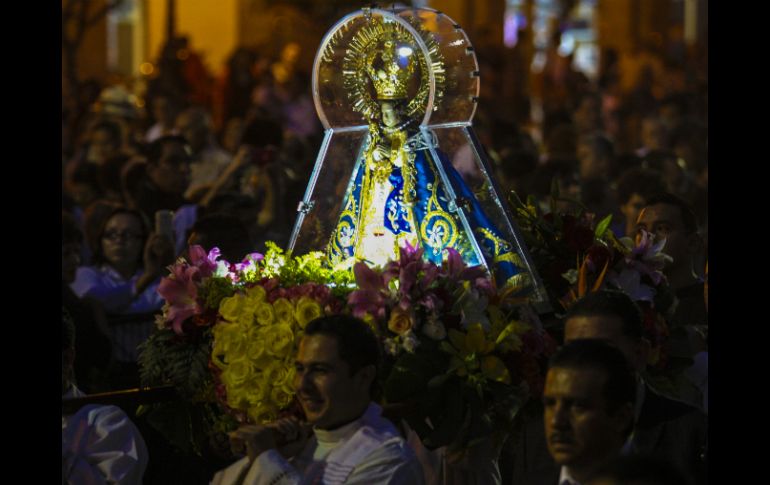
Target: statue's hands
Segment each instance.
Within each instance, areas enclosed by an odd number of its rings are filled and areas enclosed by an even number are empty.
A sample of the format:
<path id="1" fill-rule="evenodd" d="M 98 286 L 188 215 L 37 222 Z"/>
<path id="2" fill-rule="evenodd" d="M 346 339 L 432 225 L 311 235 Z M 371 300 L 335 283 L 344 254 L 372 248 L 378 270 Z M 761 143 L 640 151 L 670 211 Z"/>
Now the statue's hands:
<path id="1" fill-rule="evenodd" d="M 377 144 L 372 153 L 372 157 L 375 162 L 380 162 L 388 159 L 390 155 L 390 151 L 389 147 L 381 144 Z"/>

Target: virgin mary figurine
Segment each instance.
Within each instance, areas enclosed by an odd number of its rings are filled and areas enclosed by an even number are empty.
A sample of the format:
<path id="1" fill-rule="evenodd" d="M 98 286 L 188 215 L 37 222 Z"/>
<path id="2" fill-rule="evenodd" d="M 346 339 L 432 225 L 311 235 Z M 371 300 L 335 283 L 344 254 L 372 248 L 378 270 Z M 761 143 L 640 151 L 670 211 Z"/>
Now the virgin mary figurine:
<path id="1" fill-rule="evenodd" d="M 541 300 L 545 294 L 495 185 L 470 124 L 477 104 L 479 75 L 474 51 L 463 31 L 445 15 L 429 9 L 399 8 L 391 10 L 365 9 L 343 18 L 326 36 L 316 57 L 313 75 L 314 101 L 326 133 L 288 248 L 295 250 L 325 250 L 328 262 L 334 268 L 349 268 L 359 260 L 378 267 L 399 257 L 399 247 L 421 247 L 425 258 L 440 265 L 450 249 L 456 250 L 469 265 L 484 265 L 499 285 Z M 473 156 L 472 170 L 460 173 L 454 165 L 463 153 Z"/>

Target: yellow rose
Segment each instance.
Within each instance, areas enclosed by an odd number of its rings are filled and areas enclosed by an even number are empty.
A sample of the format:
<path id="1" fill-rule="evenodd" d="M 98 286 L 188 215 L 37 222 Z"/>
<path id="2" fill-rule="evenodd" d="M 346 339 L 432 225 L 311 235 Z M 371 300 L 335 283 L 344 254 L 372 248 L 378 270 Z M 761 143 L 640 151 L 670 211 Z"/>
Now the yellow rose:
<path id="1" fill-rule="evenodd" d="M 272 386 L 283 386 L 288 392 L 293 394 L 293 384 L 296 373 L 293 359 L 286 359 L 278 363 L 275 360 L 273 364 L 268 364 L 265 369 L 266 382 L 267 382 Z"/>
<path id="2" fill-rule="evenodd" d="M 254 372 L 253 366 L 249 360 L 245 359 L 239 359 L 229 363 L 228 367 L 222 372 L 222 380 L 228 382 L 230 387 L 241 386 L 244 382 L 252 376 Z"/>
<path id="3" fill-rule="evenodd" d="M 388 329 L 397 334 L 403 335 L 409 332 L 413 327 L 415 323 L 416 317 L 414 313 L 411 309 L 407 310 L 403 310 L 400 306 L 396 306 L 392 311 L 388 324 Z"/>
<path id="4" fill-rule="evenodd" d="M 266 358 L 269 358 L 266 354 L 266 348 L 265 327 L 253 327 L 248 331 L 246 349 L 246 356 L 253 361 L 257 365 Z"/>
<path id="5" fill-rule="evenodd" d="M 290 326 L 285 324 L 277 324 L 266 328 L 264 333 L 265 337 L 267 353 L 274 357 L 282 358 L 291 355 L 293 351 L 294 338 L 294 334 Z"/>
<path id="6" fill-rule="evenodd" d="M 250 379 L 241 386 L 244 390 L 246 396 L 251 406 L 252 406 L 264 400 L 269 389 L 263 374 L 259 372 L 255 372 Z"/>
<path id="7" fill-rule="evenodd" d="M 219 307 L 219 312 L 222 317 L 229 322 L 234 322 L 239 319 L 245 303 L 246 298 L 242 294 L 238 293 L 230 297 L 223 298 Z"/>
<path id="8" fill-rule="evenodd" d="M 280 361 L 272 361 L 264 370 L 263 376 L 265 382 L 272 386 L 278 385 L 285 382 L 289 375 L 289 371 L 290 367 L 285 363 Z"/>
<path id="9" fill-rule="evenodd" d="M 269 325 L 273 324 L 275 320 L 274 309 L 272 305 L 266 302 L 258 303 L 255 312 L 255 317 L 259 325 Z"/>
<path id="10" fill-rule="evenodd" d="M 290 325 L 294 322 L 294 308 L 291 302 L 285 298 L 278 298 L 273 304 L 273 306 L 277 323 L 281 324 Z"/>
<path id="11" fill-rule="evenodd" d="M 310 321 L 322 316 L 322 311 L 321 307 L 317 301 L 307 296 L 303 296 L 296 302 L 296 319 L 301 329 L 304 329 Z"/>
<path id="12" fill-rule="evenodd" d="M 279 408 L 284 408 L 288 406 L 292 401 L 295 394 L 285 392 L 283 386 L 274 386 L 271 390 L 270 397 L 272 402 Z"/>
<path id="13" fill-rule="evenodd" d="M 258 285 L 248 289 L 246 292 L 248 299 L 255 303 L 259 303 L 264 301 L 266 297 L 266 293 L 265 289 L 261 286 Z"/>
<path id="14" fill-rule="evenodd" d="M 243 327 L 234 323 L 220 323 L 214 327 L 214 347 L 224 354 L 224 362 L 228 363 L 238 359 L 244 356 L 246 348 L 246 338 L 247 333 Z"/>

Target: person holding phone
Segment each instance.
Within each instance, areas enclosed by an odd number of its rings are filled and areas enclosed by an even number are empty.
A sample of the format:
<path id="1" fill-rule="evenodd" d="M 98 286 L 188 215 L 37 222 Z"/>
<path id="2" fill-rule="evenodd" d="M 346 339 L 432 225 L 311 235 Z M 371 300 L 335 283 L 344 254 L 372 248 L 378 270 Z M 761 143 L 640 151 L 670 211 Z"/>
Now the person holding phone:
<path id="1" fill-rule="evenodd" d="M 372 484 L 424 484 L 423 471 L 413 451 L 392 423 L 382 416 L 382 409 L 371 400 L 380 365 L 381 353 L 377 339 L 365 323 L 351 316 L 336 315 L 319 318 L 309 323 L 299 346 L 295 362 L 296 373 L 294 383 L 297 398 L 304 412 L 306 423 L 292 417 L 261 425 L 243 425 L 229 435 L 233 453 L 242 453 L 246 456 L 215 475 L 211 483 L 215 485 L 323 483 Z"/>
<path id="2" fill-rule="evenodd" d="M 154 314 L 162 307 L 163 301 L 156 290 L 165 267 L 173 263 L 174 255 L 173 241 L 167 236 L 150 231 L 146 220 L 140 212 L 122 207 L 116 207 L 104 220 L 98 233 L 98 241 L 94 241 L 93 265 L 79 267 L 70 288 L 79 298 L 90 300 L 106 316 L 114 361 L 110 374 L 112 388 L 138 385 L 137 346 L 148 338 L 153 328 Z"/>

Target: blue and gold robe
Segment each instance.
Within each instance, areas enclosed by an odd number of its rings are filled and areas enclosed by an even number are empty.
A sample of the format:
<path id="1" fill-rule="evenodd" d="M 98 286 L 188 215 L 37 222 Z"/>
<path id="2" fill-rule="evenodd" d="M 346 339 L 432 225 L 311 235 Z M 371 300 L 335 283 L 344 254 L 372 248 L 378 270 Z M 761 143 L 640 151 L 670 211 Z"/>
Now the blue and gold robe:
<path id="1" fill-rule="evenodd" d="M 327 248 L 327 256 L 332 267 L 349 266 L 360 259 L 378 267 L 399 257 L 399 248 L 406 242 L 424 248 L 424 257 L 438 265 L 442 262 L 445 249 L 452 248 L 458 251 L 468 265 L 482 264 L 469 238 L 474 237 L 500 287 L 510 285 L 524 293 L 530 286 L 531 279 L 524 268 L 520 255 L 510 243 L 501 237 L 500 232 L 488 218 L 471 190 L 444 154 L 438 151 L 439 161 L 451 184 L 458 201 L 462 201 L 472 234 L 468 234 L 457 212 L 453 212 L 434 158 L 428 149 L 407 150 L 404 135 L 393 137 L 389 159 L 377 161 L 373 159 L 374 145 L 371 135 L 346 193 L 341 213 Z"/>

